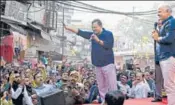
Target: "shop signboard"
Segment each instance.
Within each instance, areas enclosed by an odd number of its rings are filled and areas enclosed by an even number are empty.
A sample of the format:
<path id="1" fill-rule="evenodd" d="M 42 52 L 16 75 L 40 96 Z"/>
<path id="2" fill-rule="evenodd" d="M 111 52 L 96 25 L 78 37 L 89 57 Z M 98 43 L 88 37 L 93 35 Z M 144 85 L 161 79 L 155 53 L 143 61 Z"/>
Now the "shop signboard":
<path id="1" fill-rule="evenodd" d="M 5 16 L 12 20 L 15 20 L 22 23 L 26 24 L 27 20 L 27 11 L 28 5 L 23 4 L 19 2 L 11 0 L 12 1 L 8 0 L 10 1 L 6 1 L 5 12 Z"/>

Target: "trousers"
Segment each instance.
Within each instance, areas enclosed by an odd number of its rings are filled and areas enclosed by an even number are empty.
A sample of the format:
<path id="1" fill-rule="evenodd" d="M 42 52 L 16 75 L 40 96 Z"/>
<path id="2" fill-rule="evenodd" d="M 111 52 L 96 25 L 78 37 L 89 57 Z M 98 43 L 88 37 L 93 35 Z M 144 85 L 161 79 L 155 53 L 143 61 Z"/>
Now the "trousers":
<path id="1" fill-rule="evenodd" d="M 100 96 L 101 96 L 102 100 L 103 101 L 104 101 L 106 93 L 109 91 L 117 90 L 117 81 L 116 74 L 115 65 L 113 64 L 109 64 L 109 65 L 102 67 L 96 67 L 95 71 L 97 82 L 98 87 Z"/>
<path id="2" fill-rule="evenodd" d="M 160 66 L 162 71 L 164 82 L 164 88 L 165 88 L 168 100 L 168 105 L 175 105 L 175 58 L 173 57 L 169 57 L 171 58 L 166 59 L 168 60 L 160 61 Z"/>
<path id="3" fill-rule="evenodd" d="M 162 95 L 160 94 L 162 94 L 161 91 L 164 87 L 163 86 L 163 80 L 162 71 L 160 65 L 161 64 L 155 64 L 155 88 L 156 86 L 155 97 L 157 99 L 161 99 Z"/>

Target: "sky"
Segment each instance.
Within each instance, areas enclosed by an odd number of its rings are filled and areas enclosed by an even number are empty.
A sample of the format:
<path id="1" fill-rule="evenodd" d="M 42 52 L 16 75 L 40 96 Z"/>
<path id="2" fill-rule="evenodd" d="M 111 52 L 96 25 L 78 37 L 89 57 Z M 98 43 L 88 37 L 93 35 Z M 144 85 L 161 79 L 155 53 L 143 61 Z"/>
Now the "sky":
<path id="1" fill-rule="evenodd" d="M 134 11 L 137 12 L 153 10 L 154 4 L 157 3 L 159 4 L 163 2 L 164 1 L 81 1 L 81 2 L 85 3 L 102 8 L 110 10 L 118 11 L 123 12 L 133 12 L 133 7 L 135 8 Z M 91 27 L 91 22 L 92 20 L 97 18 L 101 20 L 102 20 L 103 24 L 104 27 L 108 30 L 112 31 L 114 35 L 114 36 L 118 35 L 118 30 L 116 30 L 116 26 L 117 27 L 119 22 L 121 19 L 125 19 L 126 17 L 122 15 L 110 14 L 98 14 L 79 12 L 75 11 L 73 16 L 72 19 L 79 20 L 81 20 L 83 25 L 88 25 L 88 27 Z M 81 27 L 82 26 L 78 27 L 81 28 Z"/>
<path id="2" fill-rule="evenodd" d="M 125 12 L 133 12 L 133 7 L 135 7 L 135 11 L 137 12 L 138 11 L 147 11 L 152 10 L 152 8 L 155 2 L 156 3 L 160 3 L 164 1 L 81 1 L 81 2 L 85 3 L 99 7 L 106 9 L 118 11 Z M 82 20 L 82 23 L 86 24 L 87 23 L 91 22 L 93 19 L 98 18 L 102 20 L 105 27 L 106 26 L 110 28 L 115 26 L 118 22 L 120 20 L 124 18 L 125 18 L 125 16 L 112 14 L 99 14 L 87 13 L 79 12 L 75 11 L 73 16 L 72 19 L 78 20 Z"/>

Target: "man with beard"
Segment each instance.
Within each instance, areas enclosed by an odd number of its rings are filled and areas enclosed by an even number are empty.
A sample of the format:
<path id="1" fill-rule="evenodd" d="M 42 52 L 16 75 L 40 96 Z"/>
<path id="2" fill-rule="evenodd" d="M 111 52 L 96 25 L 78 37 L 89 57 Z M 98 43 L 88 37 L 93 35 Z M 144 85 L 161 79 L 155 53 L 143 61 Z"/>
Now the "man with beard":
<path id="1" fill-rule="evenodd" d="M 12 85 L 11 91 L 12 97 L 12 99 L 13 105 L 23 105 L 23 100 L 25 100 L 24 104 L 25 103 L 27 105 L 33 105 L 31 98 L 31 96 L 30 98 L 27 92 L 26 87 L 24 83 L 26 82 L 20 78 L 20 74 L 16 71 L 14 73 L 14 77 L 15 77 L 13 82 Z"/>
<path id="2" fill-rule="evenodd" d="M 36 93 L 32 88 L 31 79 L 30 81 L 29 77 L 26 76 L 25 79 L 25 84 L 28 94 L 32 99 L 33 104 L 36 105 L 37 103 L 37 97 Z"/>

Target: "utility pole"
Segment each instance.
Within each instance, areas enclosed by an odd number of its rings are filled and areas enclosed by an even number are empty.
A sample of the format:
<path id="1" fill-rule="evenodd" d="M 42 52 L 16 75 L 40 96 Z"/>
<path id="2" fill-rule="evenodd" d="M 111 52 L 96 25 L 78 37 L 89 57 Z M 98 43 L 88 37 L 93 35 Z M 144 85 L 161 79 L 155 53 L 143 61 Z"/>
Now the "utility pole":
<path id="1" fill-rule="evenodd" d="M 62 39 L 62 55 L 64 55 L 64 40 Z M 64 4 L 62 7 L 63 11 L 62 10 L 63 15 L 62 13 L 63 19 L 63 23 L 64 21 Z M 64 37 L 64 26 L 62 26 L 62 38 Z"/>
<path id="2" fill-rule="evenodd" d="M 51 9 L 50 2 L 48 1 L 46 1 L 46 12 L 47 10 L 46 15 L 46 21 L 45 19 L 46 23 L 46 28 L 47 26 L 46 31 L 46 32 L 50 32 L 49 31 L 48 27 L 50 27 L 50 21 Z"/>
<path id="3" fill-rule="evenodd" d="M 54 17 L 55 11 L 55 1 L 52 1 L 52 28 L 56 28 L 54 27 L 55 15 Z"/>
<path id="4" fill-rule="evenodd" d="M 133 5 L 133 16 L 132 14 L 133 20 L 133 28 L 135 28 L 135 22 L 134 18 L 135 12 L 135 7 Z M 135 49 L 135 46 L 133 44 L 133 49 Z"/>
<path id="5" fill-rule="evenodd" d="M 135 12 L 135 7 L 133 5 L 133 16 L 132 14 L 133 20 L 133 26 L 135 29 L 134 25 L 135 27 L 135 18 L 134 20 Z"/>
<path id="6" fill-rule="evenodd" d="M 134 20 L 135 11 L 135 7 L 133 5 L 133 18 Z"/>

